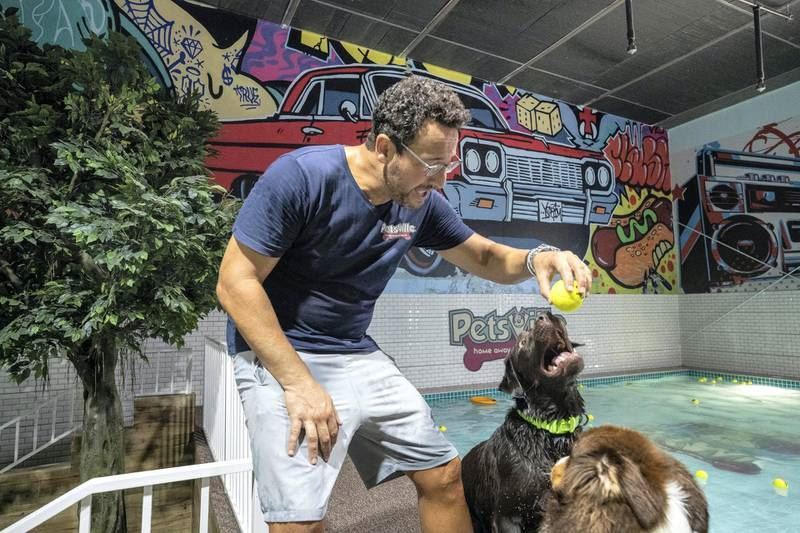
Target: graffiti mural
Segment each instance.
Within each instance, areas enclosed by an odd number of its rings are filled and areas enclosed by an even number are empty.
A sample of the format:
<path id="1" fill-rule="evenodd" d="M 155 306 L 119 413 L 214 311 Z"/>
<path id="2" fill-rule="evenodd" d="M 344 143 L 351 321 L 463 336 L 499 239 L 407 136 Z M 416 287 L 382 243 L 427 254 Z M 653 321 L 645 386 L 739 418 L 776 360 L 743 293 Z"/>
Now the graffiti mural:
<path id="1" fill-rule="evenodd" d="M 716 291 L 754 291 L 766 288 L 797 288 L 800 284 L 800 147 L 800 119 L 794 117 L 781 124 L 768 124 L 746 135 L 713 143 L 700 148 L 696 154 L 696 173 L 685 185 L 676 190 L 678 210 L 679 240 L 683 290 L 689 293 Z"/>
<path id="2" fill-rule="evenodd" d="M 221 120 L 240 120 L 262 118 L 272 115 L 276 108 L 276 101 L 272 94 L 257 80 L 240 70 L 240 63 L 252 34 L 254 23 L 242 24 L 246 19 L 237 17 L 238 29 L 233 30 L 233 37 L 222 40 L 221 35 L 229 36 L 231 29 L 223 24 L 224 18 L 217 23 L 221 28 L 207 28 L 198 16 L 193 17 L 187 10 L 191 9 L 197 13 L 208 11 L 202 8 L 172 1 L 142 0 L 115 0 L 121 16 L 129 20 L 157 53 L 169 77 L 169 84 L 182 94 L 198 93 L 204 105 L 215 110 Z"/>
<path id="3" fill-rule="evenodd" d="M 17 8 L 20 22 L 32 31 L 32 38 L 40 44 L 51 44 L 77 50 L 85 49 L 82 40 L 93 35 L 103 36 L 116 27 L 110 0 L 2 0 L 0 4 L 4 8 Z"/>
<path id="4" fill-rule="evenodd" d="M 179 93 L 199 92 L 204 105 L 216 111 L 223 125 L 212 145 L 217 154 L 207 162 L 217 181 L 243 199 L 267 166 L 283 153 L 299 147 L 318 144 L 357 144 L 364 141 L 370 129 L 372 110 L 383 91 L 410 73 L 436 78 L 454 89 L 471 113 L 472 119 L 459 135 L 458 154 L 463 166 L 449 174 L 442 193 L 470 227 L 498 242 L 527 249 L 543 242 L 573 251 L 589 263 L 597 277 L 593 292 L 674 292 L 678 290 L 671 217 L 672 188 L 666 132 L 608 114 L 558 101 L 525 89 L 493 83 L 433 65 L 334 40 L 315 33 L 248 18 L 180 0 L 92 0 L 106 9 L 105 25 L 136 37 L 155 76 Z M 494 285 L 459 271 L 431 250 L 413 248 L 386 289 L 390 292 L 497 292 Z M 41 17 L 29 19 L 52 32 L 59 27 L 57 8 L 52 8 L 49 24 Z M 509 292 L 530 292 L 536 288 L 533 282 L 503 288 Z M 89 6 L 87 0 L 74 3 Z"/>

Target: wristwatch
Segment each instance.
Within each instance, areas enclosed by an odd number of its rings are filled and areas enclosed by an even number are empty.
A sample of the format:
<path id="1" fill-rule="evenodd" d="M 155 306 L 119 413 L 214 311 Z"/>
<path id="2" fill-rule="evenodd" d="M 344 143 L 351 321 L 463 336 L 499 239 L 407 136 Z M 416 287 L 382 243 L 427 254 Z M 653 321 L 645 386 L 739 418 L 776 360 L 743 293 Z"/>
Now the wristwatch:
<path id="1" fill-rule="evenodd" d="M 526 267 L 531 276 L 535 278 L 536 274 L 535 269 L 533 265 L 533 261 L 536 255 L 542 252 L 549 251 L 557 252 L 562 251 L 558 248 L 547 244 L 541 244 L 528 251 L 526 258 Z"/>

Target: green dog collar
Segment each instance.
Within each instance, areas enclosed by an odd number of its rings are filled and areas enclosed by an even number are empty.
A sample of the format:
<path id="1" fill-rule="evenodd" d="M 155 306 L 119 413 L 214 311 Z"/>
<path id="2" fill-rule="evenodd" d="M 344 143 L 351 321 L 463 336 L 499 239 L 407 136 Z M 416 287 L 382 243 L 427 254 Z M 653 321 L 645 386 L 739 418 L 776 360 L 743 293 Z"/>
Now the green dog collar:
<path id="1" fill-rule="evenodd" d="M 564 434 L 574 432 L 580 423 L 581 417 L 579 416 L 574 416 L 567 419 L 563 419 L 547 422 L 540 419 L 534 418 L 524 414 L 521 410 L 517 410 L 519 416 L 534 427 L 545 430 L 553 434 Z"/>

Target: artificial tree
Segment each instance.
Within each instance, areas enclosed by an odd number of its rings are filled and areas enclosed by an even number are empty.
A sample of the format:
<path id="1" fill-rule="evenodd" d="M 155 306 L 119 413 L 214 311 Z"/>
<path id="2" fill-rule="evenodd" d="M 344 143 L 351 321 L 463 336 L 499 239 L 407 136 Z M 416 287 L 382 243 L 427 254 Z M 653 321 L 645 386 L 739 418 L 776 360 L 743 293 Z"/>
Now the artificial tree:
<path id="1" fill-rule="evenodd" d="M 10 9 L 0 16 L 0 365 L 17 381 L 48 378 L 48 363 L 54 356 L 70 360 L 83 386 L 84 420 L 81 454 L 81 480 L 124 472 L 123 418 L 115 371 L 127 358 L 143 357 L 142 340 L 155 337 L 178 346 L 204 315 L 217 306 L 214 289 L 218 269 L 237 205 L 210 181 L 203 163 L 207 155 L 206 140 L 216 132 L 217 122 L 214 113 L 199 108 L 196 96 L 180 98 L 159 86 L 139 59 L 136 42 L 118 33 L 86 41 L 86 51 L 76 52 L 34 42 Z M 93 499 L 92 531 L 122 531 L 126 528 L 123 495 L 118 492 Z"/>

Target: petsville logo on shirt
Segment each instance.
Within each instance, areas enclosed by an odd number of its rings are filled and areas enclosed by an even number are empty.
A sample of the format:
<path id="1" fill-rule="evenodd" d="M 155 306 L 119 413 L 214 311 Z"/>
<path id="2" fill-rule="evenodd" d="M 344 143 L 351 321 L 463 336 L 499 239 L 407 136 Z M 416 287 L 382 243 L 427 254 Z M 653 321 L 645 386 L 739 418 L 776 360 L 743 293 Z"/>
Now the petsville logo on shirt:
<path id="1" fill-rule="evenodd" d="M 397 239 L 400 238 L 410 240 L 417 229 L 415 225 L 405 222 L 404 223 L 390 224 L 383 223 L 381 230 L 383 236 L 383 240 Z"/>

